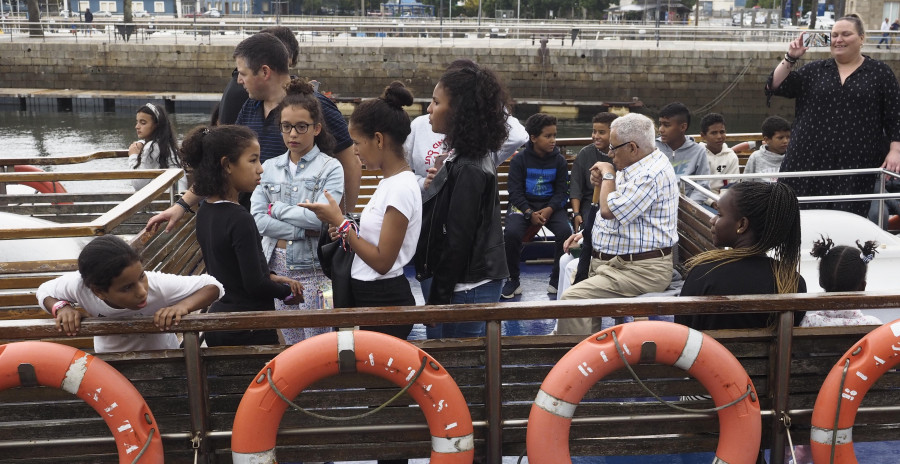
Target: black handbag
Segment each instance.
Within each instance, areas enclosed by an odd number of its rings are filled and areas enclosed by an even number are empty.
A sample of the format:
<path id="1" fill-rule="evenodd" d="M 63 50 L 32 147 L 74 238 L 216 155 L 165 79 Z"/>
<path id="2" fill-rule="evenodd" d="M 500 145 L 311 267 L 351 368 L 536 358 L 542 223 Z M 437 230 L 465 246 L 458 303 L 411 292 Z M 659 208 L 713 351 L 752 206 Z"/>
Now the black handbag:
<path id="1" fill-rule="evenodd" d="M 319 238 L 317 250 L 320 265 L 323 272 L 332 282 L 333 302 L 335 308 L 346 308 L 353 307 L 352 293 L 350 287 L 351 271 L 355 253 L 349 249 L 345 250 L 340 239 L 331 240 L 327 224 L 323 224 Z M 347 220 L 357 223 L 352 216 L 348 215 Z"/>

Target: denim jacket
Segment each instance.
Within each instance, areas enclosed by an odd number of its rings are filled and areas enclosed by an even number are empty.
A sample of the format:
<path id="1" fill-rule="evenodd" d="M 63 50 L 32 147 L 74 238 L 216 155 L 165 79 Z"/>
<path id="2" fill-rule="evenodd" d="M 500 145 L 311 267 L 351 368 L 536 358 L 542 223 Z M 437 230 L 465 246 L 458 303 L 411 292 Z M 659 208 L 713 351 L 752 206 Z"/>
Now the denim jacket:
<path id="1" fill-rule="evenodd" d="M 326 189 L 339 203 L 343 197 L 344 179 L 342 166 L 337 160 L 323 153 L 315 146 L 298 162 L 296 173 L 290 173 L 289 152 L 266 161 L 260 184 L 254 191 L 251 198 L 251 211 L 262 238 L 261 244 L 267 261 L 270 260 L 278 239 L 287 240 L 286 258 L 288 269 L 295 270 L 309 269 L 316 264 L 316 250 L 321 223 L 312 211 L 296 205 L 307 200 L 317 203 L 328 203 L 323 193 Z M 307 236 L 307 230 L 316 232 L 314 237 Z M 271 203 L 271 216 L 267 213 Z"/>

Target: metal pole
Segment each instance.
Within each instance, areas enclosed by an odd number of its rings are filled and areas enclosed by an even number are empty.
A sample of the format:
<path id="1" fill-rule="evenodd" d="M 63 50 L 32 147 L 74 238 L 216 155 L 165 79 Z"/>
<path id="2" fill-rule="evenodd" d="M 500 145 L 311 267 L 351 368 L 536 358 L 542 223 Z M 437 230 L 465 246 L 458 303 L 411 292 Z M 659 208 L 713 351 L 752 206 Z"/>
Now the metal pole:
<path id="1" fill-rule="evenodd" d="M 478 7 L 479 5 L 478 16 L 478 23 L 479 29 L 481 25 L 482 11 L 482 2 L 483 1 L 479 0 Z"/>
<path id="2" fill-rule="evenodd" d="M 659 47 L 660 35 L 660 29 L 659 31 L 660 23 L 660 9 L 661 7 L 660 0 L 657 0 L 655 13 L 656 19 L 655 23 L 656 25 L 656 33 L 655 31 L 656 37 L 657 47 Z"/>
<path id="3" fill-rule="evenodd" d="M 520 22 L 521 0 L 517 0 L 517 19 L 516 26 L 517 24 L 516 31 L 516 36 L 517 40 L 519 38 L 520 24 Z"/>
<path id="4" fill-rule="evenodd" d="M 885 204 L 885 200 L 880 198 L 879 202 L 878 215 L 878 225 L 881 229 L 885 229 L 885 225 L 883 219 Z M 879 185 L 879 193 L 884 194 L 886 186 L 885 185 L 885 175 L 877 175 L 880 180 Z"/>
<path id="5" fill-rule="evenodd" d="M 501 371 L 501 321 L 492 320 L 486 322 L 486 345 L 485 380 L 486 416 L 488 424 L 487 439 L 487 462 L 494 463 L 502 463 L 502 448 Z"/>
<path id="6" fill-rule="evenodd" d="M 789 388 L 792 342 L 792 329 L 795 315 L 790 310 L 780 313 L 776 327 L 775 350 L 773 354 L 774 371 L 772 375 L 772 394 L 773 408 L 776 416 L 772 422 L 771 464 L 784 464 L 784 450 L 786 443 L 786 431 L 782 414 L 787 412 L 789 407 Z"/>

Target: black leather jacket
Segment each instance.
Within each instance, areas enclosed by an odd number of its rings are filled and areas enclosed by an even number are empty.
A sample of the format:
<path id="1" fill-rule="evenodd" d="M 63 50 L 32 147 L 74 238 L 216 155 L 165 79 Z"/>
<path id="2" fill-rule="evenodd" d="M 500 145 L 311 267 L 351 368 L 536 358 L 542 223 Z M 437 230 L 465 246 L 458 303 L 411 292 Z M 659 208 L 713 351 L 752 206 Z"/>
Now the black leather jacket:
<path id="1" fill-rule="evenodd" d="M 425 193 L 423 209 L 423 224 L 414 261 L 417 279 L 421 281 L 433 277 L 427 304 L 450 304 L 455 285 L 459 283 L 471 283 L 508 277 L 501 221 L 501 212 L 496 174 L 492 166 L 479 160 L 465 159 L 447 161 Z"/>

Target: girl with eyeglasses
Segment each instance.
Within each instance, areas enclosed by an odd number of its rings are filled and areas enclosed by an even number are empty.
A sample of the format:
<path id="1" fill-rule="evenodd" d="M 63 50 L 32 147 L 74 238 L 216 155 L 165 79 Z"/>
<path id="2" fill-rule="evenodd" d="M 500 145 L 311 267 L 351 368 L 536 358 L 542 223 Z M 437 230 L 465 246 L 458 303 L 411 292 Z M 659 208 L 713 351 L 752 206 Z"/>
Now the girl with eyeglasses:
<path id="1" fill-rule="evenodd" d="M 177 154 L 177 145 L 175 137 L 175 130 L 164 108 L 152 103 L 147 103 L 136 111 L 135 131 L 139 140 L 130 144 L 129 151 L 128 165 L 131 169 L 138 170 L 178 168 L 180 164 Z M 136 191 L 150 183 L 151 179 L 133 179 L 132 184 Z M 178 192 L 184 192 L 187 188 L 187 179 L 184 175 L 177 183 Z"/>
<path id="2" fill-rule="evenodd" d="M 313 88 L 307 81 L 295 78 L 286 87 L 286 96 L 275 110 L 280 116 L 280 127 L 284 143 L 289 149 L 282 155 L 265 161 L 263 175 L 251 198 L 251 211 L 262 239 L 262 249 L 272 271 L 298 281 L 303 284 L 303 298 L 296 302 L 275 300 L 275 310 L 309 310 L 322 309 L 331 284 L 321 271 L 316 252 L 322 223 L 314 213 L 297 205 L 302 202 L 329 203 L 323 194 L 327 190 L 338 203 L 342 200 L 344 186 L 343 166 L 332 156 L 335 143 L 326 128 L 322 110 Z M 332 330 L 329 328 L 291 328 L 282 330 L 285 344 L 294 344 L 305 339 Z"/>

